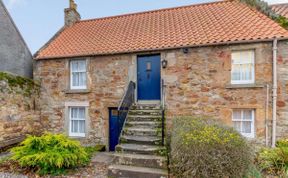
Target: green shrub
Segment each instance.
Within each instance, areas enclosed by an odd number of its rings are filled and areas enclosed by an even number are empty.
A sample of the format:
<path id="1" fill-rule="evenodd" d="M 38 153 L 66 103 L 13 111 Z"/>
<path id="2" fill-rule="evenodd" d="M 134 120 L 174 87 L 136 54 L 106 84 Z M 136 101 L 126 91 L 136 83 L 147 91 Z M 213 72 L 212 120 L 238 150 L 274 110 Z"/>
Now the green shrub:
<path id="1" fill-rule="evenodd" d="M 246 141 L 239 133 L 228 127 L 226 127 L 212 120 L 199 118 L 185 117 L 175 118 L 173 122 L 173 129 L 171 139 L 171 151 L 170 155 L 171 159 L 171 170 L 175 177 L 202 177 L 200 178 L 209 177 L 234 177 L 232 178 L 243 177 L 247 173 L 252 161 L 252 152 Z"/>
<path id="2" fill-rule="evenodd" d="M 282 139 L 284 140 L 279 140 L 277 143 L 276 148 L 264 148 L 258 153 L 257 162 L 261 170 L 262 169 L 266 174 L 270 174 L 279 176 L 288 177 L 288 139 Z"/>
<path id="3" fill-rule="evenodd" d="M 64 173 L 65 169 L 68 168 L 79 166 L 86 164 L 89 160 L 89 156 L 79 142 L 69 139 L 68 137 L 61 134 L 57 135 L 47 133 L 42 136 L 38 137 L 34 136 L 30 136 L 22 142 L 20 146 L 16 147 L 11 150 L 12 154 L 11 159 L 17 161 L 21 166 L 25 167 L 29 167 L 32 169 L 36 169 L 39 174 L 51 174 L 55 175 L 59 174 Z"/>

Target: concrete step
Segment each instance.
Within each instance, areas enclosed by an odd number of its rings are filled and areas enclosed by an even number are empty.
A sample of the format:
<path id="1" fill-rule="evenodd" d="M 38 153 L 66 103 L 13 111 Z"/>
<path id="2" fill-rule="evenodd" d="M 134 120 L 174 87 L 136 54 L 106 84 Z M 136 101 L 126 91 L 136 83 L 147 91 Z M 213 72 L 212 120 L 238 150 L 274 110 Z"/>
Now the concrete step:
<path id="1" fill-rule="evenodd" d="M 130 121 L 126 122 L 126 123 L 125 127 L 135 127 L 150 128 L 161 128 L 161 124 L 163 123 L 156 121 L 158 122 L 152 121 L 145 121 L 147 122 L 143 121 L 139 122 L 140 121 L 136 122 L 138 121 Z"/>
<path id="2" fill-rule="evenodd" d="M 132 121 L 141 122 L 141 121 L 146 122 L 153 121 L 157 122 L 161 122 L 162 118 L 162 116 L 154 116 L 150 115 L 152 116 L 142 115 L 128 115 L 127 120 L 128 122 Z"/>
<path id="3" fill-rule="evenodd" d="M 115 153 L 114 156 L 114 163 L 120 165 L 124 165 L 142 167 L 153 168 L 162 169 L 166 169 L 167 167 L 167 159 L 164 157 L 152 155 L 131 154 L 123 154 Z"/>
<path id="4" fill-rule="evenodd" d="M 130 110 L 129 113 L 129 115 L 154 115 L 158 116 L 156 115 L 160 116 L 162 115 L 162 111 L 160 110 Z"/>
<path id="5" fill-rule="evenodd" d="M 162 141 L 162 137 L 148 136 L 131 136 L 123 135 L 122 137 L 121 135 L 120 142 L 123 143 L 129 143 L 136 144 L 153 145 L 161 145 Z"/>
<path id="6" fill-rule="evenodd" d="M 133 144 L 132 144 L 120 144 L 116 146 L 116 151 L 120 153 L 125 153 L 140 154 L 149 155 L 161 155 L 161 151 L 162 153 L 165 149 L 165 147 L 152 145 Z"/>
<path id="7" fill-rule="evenodd" d="M 168 178 L 168 172 L 167 170 L 151 168 L 140 167 L 121 165 L 110 165 L 108 168 L 108 177 L 119 178 Z"/>
<path id="8" fill-rule="evenodd" d="M 125 127 L 125 129 L 123 131 L 123 135 L 132 136 L 161 136 L 161 129 L 153 129 L 149 128 L 133 127 Z"/>

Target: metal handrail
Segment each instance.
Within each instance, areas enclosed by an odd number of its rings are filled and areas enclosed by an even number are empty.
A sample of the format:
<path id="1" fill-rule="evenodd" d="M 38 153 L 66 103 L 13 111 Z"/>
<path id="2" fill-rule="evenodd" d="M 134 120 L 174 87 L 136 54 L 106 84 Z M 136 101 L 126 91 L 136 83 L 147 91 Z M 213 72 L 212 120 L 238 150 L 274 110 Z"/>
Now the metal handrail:
<path id="1" fill-rule="evenodd" d="M 122 132 L 124 124 L 125 124 L 126 118 L 130 109 L 130 108 L 134 102 L 135 94 L 135 83 L 132 81 L 130 81 L 121 100 L 118 107 L 118 120 L 120 128 L 119 131 L 119 139 Z"/>
<path id="2" fill-rule="evenodd" d="M 165 88 L 164 81 L 162 78 L 161 82 L 162 88 L 161 86 L 162 92 L 161 91 L 162 95 L 161 106 L 162 112 L 162 146 L 164 146 L 165 142 Z"/>

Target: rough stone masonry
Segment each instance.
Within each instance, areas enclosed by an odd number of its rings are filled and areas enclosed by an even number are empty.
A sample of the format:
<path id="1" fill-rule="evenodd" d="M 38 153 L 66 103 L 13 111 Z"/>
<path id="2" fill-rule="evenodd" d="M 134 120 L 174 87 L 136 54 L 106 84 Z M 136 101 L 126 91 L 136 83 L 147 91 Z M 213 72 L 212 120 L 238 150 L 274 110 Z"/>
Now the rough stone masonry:
<path id="1" fill-rule="evenodd" d="M 268 116 L 269 120 L 269 133 L 271 128 L 272 111 L 271 102 L 272 70 L 272 43 L 268 42 L 261 42 L 257 43 L 252 43 L 229 45 L 224 45 L 205 47 L 189 48 L 186 55 L 181 49 L 157 51 L 152 53 L 161 54 L 161 58 L 168 60 L 168 65 L 166 69 L 161 69 L 161 76 L 164 80 L 166 94 L 165 98 L 167 109 L 167 128 L 172 126 L 172 120 L 184 115 L 201 116 L 208 116 L 220 120 L 225 124 L 232 125 L 232 113 L 233 109 L 243 109 L 247 108 L 255 110 L 255 137 L 253 141 L 264 144 L 265 142 L 265 119 L 267 94 L 266 89 L 267 83 L 270 87 Z M 70 58 L 62 59 L 37 60 L 35 65 L 34 78 L 41 81 L 40 97 L 36 100 L 41 112 L 41 120 L 48 126 L 48 130 L 57 133 L 67 133 L 67 112 L 65 109 L 65 102 L 88 102 L 89 120 L 89 129 L 85 138 L 79 139 L 86 144 L 92 144 L 99 143 L 109 145 L 109 120 L 108 107 L 117 107 L 124 92 L 125 87 L 130 79 L 136 82 L 136 61 L 138 53 L 129 54 L 91 57 L 83 58 L 87 60 L 88 89 L 84 91 L 70 91 L 69 86 L 70 75 L 69 64 Z M 288 112 L 287 99 L 287 64 L 288 59 L 287 52 L 288 47 L 287 42 L 284 41 L 279 43 L 279 54 L 278 58 L 279 68 L 278 75 L 279 85 L 277 137 L 286 137 L 288 132 L 287 119 Z M 240 86 L 230 84 L 231 78 L 231 52 L 237 50 L 255 50 L 255 84 Z"/>

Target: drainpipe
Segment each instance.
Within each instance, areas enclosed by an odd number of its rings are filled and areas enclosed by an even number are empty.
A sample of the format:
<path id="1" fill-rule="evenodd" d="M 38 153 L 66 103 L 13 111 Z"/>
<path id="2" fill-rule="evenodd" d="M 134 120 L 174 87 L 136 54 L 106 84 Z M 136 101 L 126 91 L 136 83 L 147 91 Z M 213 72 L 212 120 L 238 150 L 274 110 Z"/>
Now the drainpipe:
<path id="1" fill-rule="evenodd" d="M 276 125 L 277 113 L 277 49 L 278 51 L 277 44 L 277 39 L 275 38 L 273 42 L 273 79 L 272 96 L 273 102 L 272 113 L 273 111 L 272 120 L 272 148 L 274 148 L 276 144 L 276 129 L 277 123 Z"/>
<path id="2" fill-rule="evenodd" d="M 269 120 L 268 122 L 269 114 L 269 95 L 270 89 L 269 84 L 267 84 L 266 89 L 267 89 L 266 96 L 266 106 L 265 111 L 266 109 L 265 118 L 265 144 L 267 147 L 269 143 L 268 138 L 269 135 L 268 130 L 268 124 Z"/>

